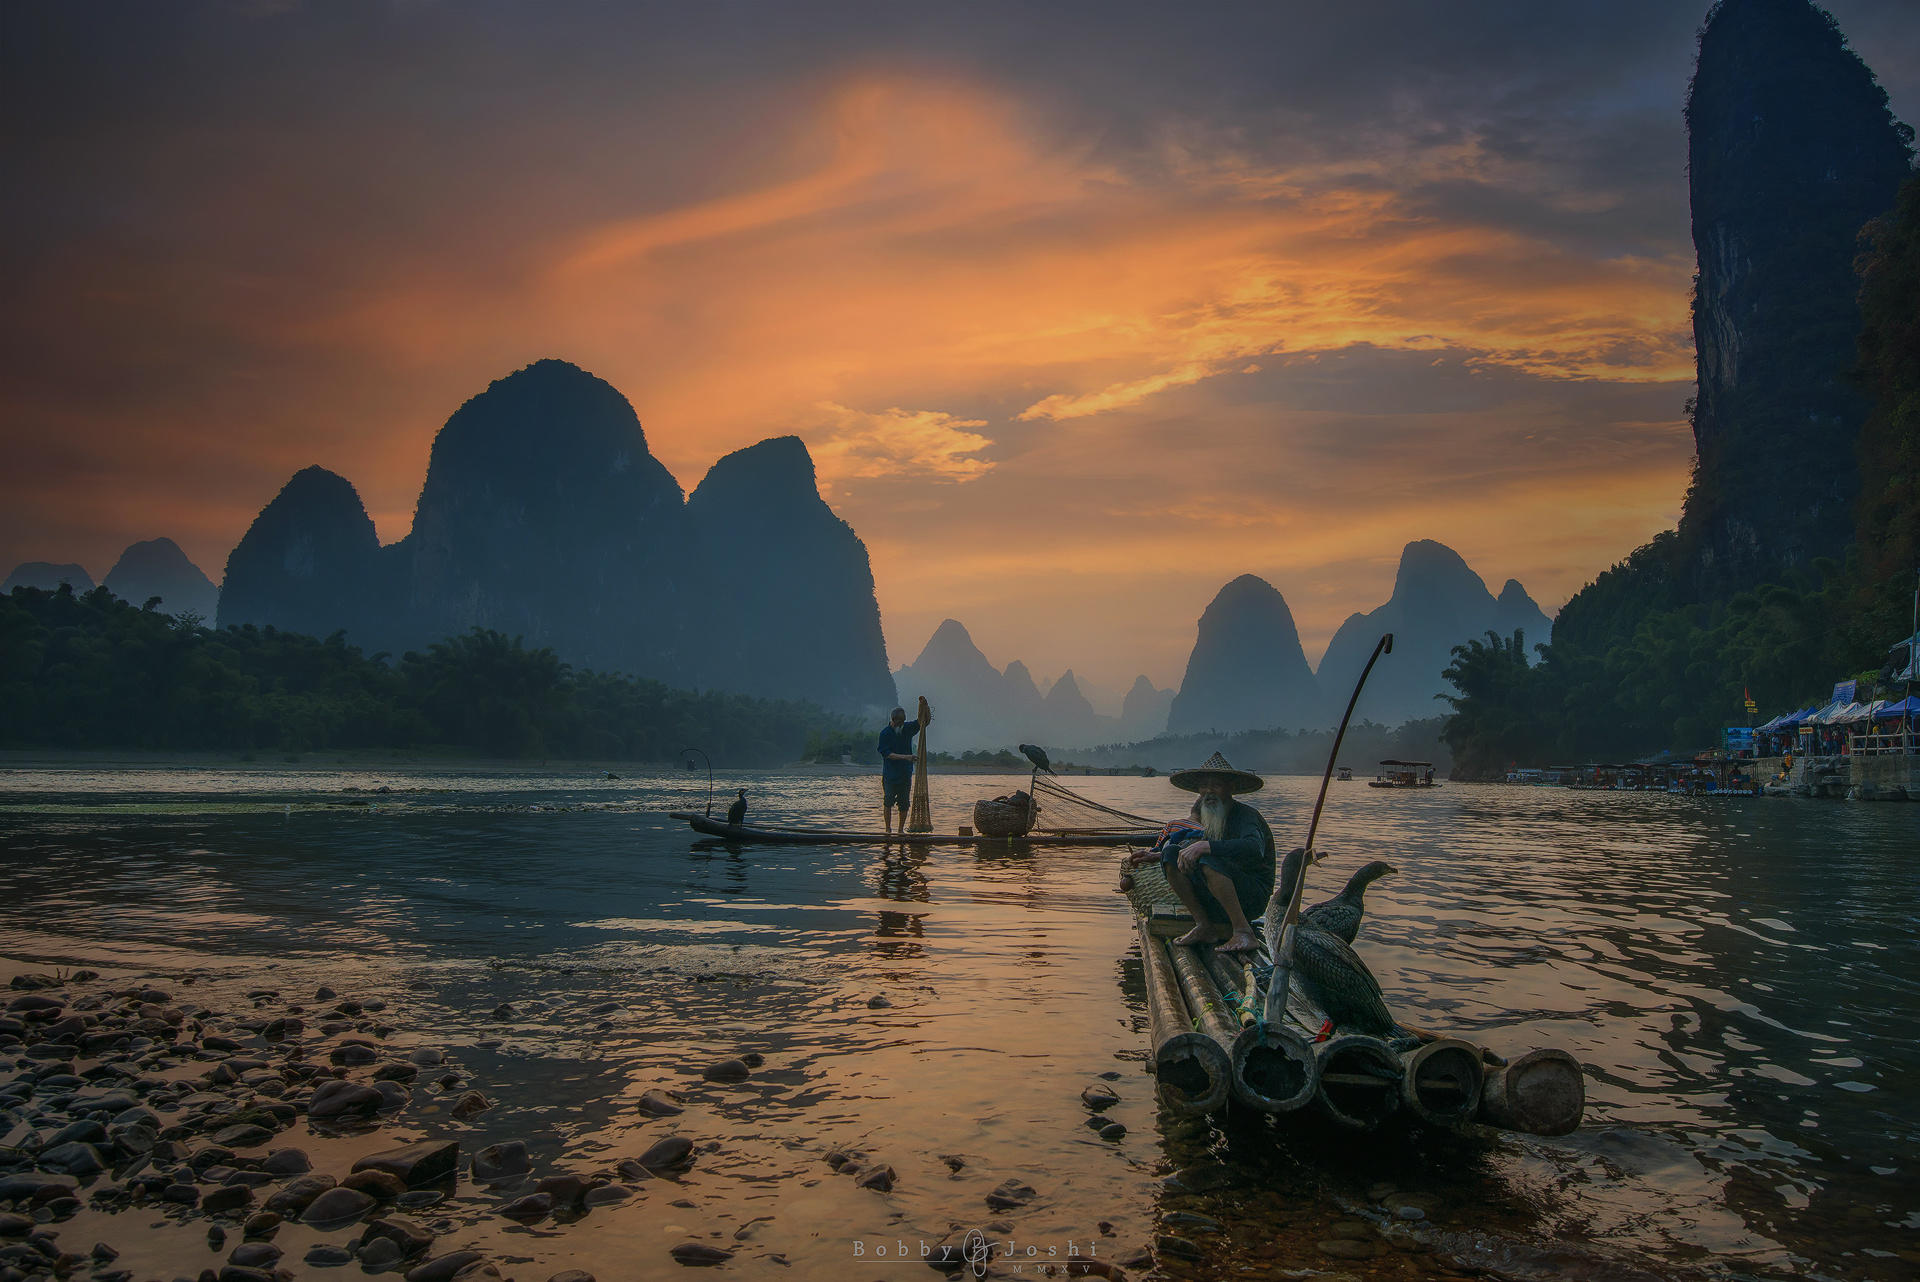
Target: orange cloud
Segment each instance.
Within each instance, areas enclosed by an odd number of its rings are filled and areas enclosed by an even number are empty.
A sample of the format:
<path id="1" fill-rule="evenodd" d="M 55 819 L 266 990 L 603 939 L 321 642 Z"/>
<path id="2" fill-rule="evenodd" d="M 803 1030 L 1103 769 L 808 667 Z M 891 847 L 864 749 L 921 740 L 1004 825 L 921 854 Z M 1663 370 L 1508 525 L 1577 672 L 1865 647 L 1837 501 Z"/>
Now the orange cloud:
<path id="1" fill-rule="evenodd" d="M 865 413 L 830 402 L 819 406 L 824 422 L 813 432 L 808 433 L 810 449 L 822 479 L 840 481 L 862 478 L 898 477 L 955 482 L 970 481 L 990 470 L 994 464 L 975 455 L 992 444 L 990 439 L 967 430 L 986 426 L 986 420 L 962 420 L 940 411 L 907 411 L 897 407 L 876 413 Z"/>
<path id="2" fill-rule="evenodd" d="M 1057 131 L 1011 94 L 947 77 L 865 74 L 770 93 L 765 148 L 625 187 L 584 169 L 554 184 L 490 188 L 484 208 L 447 207 L 443 226 L 377 248 L 270 203 L 249 217 L 314 229 L 298 254 L 199 288 L 205 254 L 141 278 L 143 334 L 176 323 L 185 354 L 243 340 L 266 352 L 260 369 L 112 407 L 124 423 L 219 424 L 228 441 L 270 434 L 231 510 L 257 509 L 295 466 L 319 460 L 355 481 L 388 540 L 405 532 L 434 431 L 463 400 L 529 359 L 561 355 L 608 379 L 635 403 L 657 456 L 688 482 L 728 451 L 785 431 L 807 438 L 838 507 L 868 542 L 897 663 L 948 613 L 964 618 L 991 652 L 1123 682 L 1142 669 L 1164 683 L 1177 677 L 1198 611 L 1223 580 L 1245 570 L 1274 575 L 1317 646 L 1345 615 L 1383 601 L 1401 542 L 1423 536 L 1449 541 L 1492 580 L 1518 574 L 1545 603 L 1562 597 L 1666 521 L 1685 482 L 1684 426 L 1643 449 L 1581 452 L 1557 472 L 1513 445 L 1520 425 L 1542 422 L 1574 450 L 1592 388 L 1642 384 L 1678 404 L 1692 375 L 1686 258 L 1605 257 L 1527 231 L 1422 213 L 1410 192 L 1441 180 L 1539 187 L 1537 176 L 1465 143 L 1438 150 L 1382 138 L 1339 160 L 1271 162 L 1236 138 L 1171 129 L 1138 151 Z M 1348 441 L 1346 455 L 1310 446 L 1341 425 L 1234 401 L 1249 380 L 1284 381 L 1296 356 L 1360 347 L 1470 359 L 1489 373 L 1537 380 L 1529 405 L 1441 418 L 1416 408 L 1367 420 L 1431 426 L 1431 443 Z M 212 571 L 245 527 L 238 516 L 191 550 Z M 194 467 L 171 461 L 147 483 L 198 492 Z M 143 524 L 117 541 L 173 532 Z"/>

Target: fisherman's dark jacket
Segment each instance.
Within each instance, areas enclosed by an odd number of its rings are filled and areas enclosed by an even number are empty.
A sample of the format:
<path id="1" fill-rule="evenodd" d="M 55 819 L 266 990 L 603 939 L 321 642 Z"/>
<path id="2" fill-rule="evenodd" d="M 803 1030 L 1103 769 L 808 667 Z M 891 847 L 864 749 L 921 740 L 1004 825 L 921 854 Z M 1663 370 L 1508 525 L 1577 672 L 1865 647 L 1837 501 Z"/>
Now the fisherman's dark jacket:
<path id="1" fill-rule="evenodd" d="M 894 753 L 911 754 L 914 750 L 913 740 L 920 727 L 917 721 L 911 720 L 896 730 L 890 723 L 882 728 L 878 742 L 878 751 L 883 762 L 883 777 L 889 779 L 911 778 L 914 770 L 914 763 L 909 760 L 894 760 L 888 755 Z"/>

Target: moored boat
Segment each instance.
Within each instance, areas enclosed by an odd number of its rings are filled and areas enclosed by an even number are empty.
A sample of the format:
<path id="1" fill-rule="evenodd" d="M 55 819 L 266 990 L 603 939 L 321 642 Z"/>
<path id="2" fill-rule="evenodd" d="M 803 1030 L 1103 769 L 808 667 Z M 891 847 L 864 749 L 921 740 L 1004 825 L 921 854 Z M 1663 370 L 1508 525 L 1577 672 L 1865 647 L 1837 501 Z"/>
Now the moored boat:
<path id="1" fill-rule="evenodd" d="M 1430 788 L 1436 786 L 1432 762 L 1386 759 L 1379 763 L 1381 768 L 1375 779 L 1368 781 L 1371 788 Z"/>

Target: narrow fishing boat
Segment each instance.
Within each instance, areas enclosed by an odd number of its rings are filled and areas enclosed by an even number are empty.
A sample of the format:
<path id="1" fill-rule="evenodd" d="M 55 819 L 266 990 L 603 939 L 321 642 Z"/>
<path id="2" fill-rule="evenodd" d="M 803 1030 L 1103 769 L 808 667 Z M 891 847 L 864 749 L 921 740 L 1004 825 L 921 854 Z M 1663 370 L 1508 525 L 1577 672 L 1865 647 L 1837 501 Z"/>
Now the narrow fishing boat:
<path id="1" fill-rule="evenodd" d="M 1154 821 L 1125 813 L 1082 796 L 1036 771 L 1015 806 L 1004 799 L 983 800 L 975 806 L 975 825 L 953 833 L 764 827 L 730 823 L 699 812 L 672 810 L 669 814 L 703 835 L 746 844 L 961 846 L 986 847 L 1109 847 L 1150 844 L 1158 837 L 1159 825 Z"/>
<path id="2" fill-rule="evenodd" d="M 1156 834 L 1152 829 L 1117 832 L 1054 832 L 1037 830 L 1024 835 L 1001 837 L 977 833 L 893 832 L 791 828 L 772 828 L 731 824 L 696 812 L 672 811 L 670 817 L 684 821 L 697 833 L 744 844 L 811 845 L 1109 846 L 1151 842 Z"/>

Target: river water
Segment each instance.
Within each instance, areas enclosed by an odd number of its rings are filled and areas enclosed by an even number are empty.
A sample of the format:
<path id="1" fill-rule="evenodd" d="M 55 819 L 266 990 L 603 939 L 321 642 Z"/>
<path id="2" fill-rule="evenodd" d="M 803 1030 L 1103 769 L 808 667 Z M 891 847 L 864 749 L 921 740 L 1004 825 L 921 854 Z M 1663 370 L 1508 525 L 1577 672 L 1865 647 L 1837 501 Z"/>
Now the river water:
<path id="1" fill-rule="evenodd" d="M 1913 1278 L 1920 1269 L 1919 807 L 1454 785 L 1417 793 L 1332 785 L 1309 903 L 1375 857 L 1399 869 L 1373 887 L 1359 948 L 1399 1014 L 1511 1052 L 1560 1045 L 1587 1064 L 1587 1124 L 1565 1139 L 1350 1138 L 1265 1124 L 1161 1123 L 1147 1074 L 1144 994 L 1113 852 L 727 847 L 697 840 L 663 811 L 704 801 L 705 779 L 679 773 L 611 780 L 577 772 L 245 768 L 11 769 L 0 774 L 0 977 L 61 967 L 164 982 L 201 1005 L 245 1015 L 254 988 L 382 998 L 395 1038 L 442 1048 L 497 1106 L 463 1122 L 427 1087 L 372 1137 L 292 1134 L 317 1164 L 420 1135 L 528 1142 L 538 1176 L 605 1169 L 673 1132 L 700 1146 L 692 1172 L 567 1224 L 518 1225 L 496 1214 L 508 1192 L 463 1183 L 431 1213 L 443 1249 L 474 1247 L 523 1280 L 581 1266 L 606 1279 L 670 1270 L 668 1247 L 695 1238 L 735 1252 L 723 1272 L 796 1278 L 925 1277 L 918 1246 L 987 1219 L 986 1193 L 1013 1177 L 1037 1195 L 1001 1220 L 1015 1247 L 999 1268 L 1031 1276 L 1074 1253 L 1112 1260 L 1174 1233 L 1201 1253 L 1199 1265 L 1162 1253 L 1165 1272 L 1180 1277 L 1291 1276 L 1315 1268 L 1366 1276 Z M 759 823 L 875 827 L 873 776 L 800 771 L 722 775 L 716 810 L 744 785 Z M 201 1222 L 88 1208 L 67 1238 L 111 1241 L 137 1279 L 219 1265 Z M 1174 816 L 1186 800 L 1161 779 L 1073 779 L 1084 794 L 1142 814 Z M 1286 845 L 1302 839 L 1317 779 L 1279 778 L 1253 797 Z M 938 828 L 1024 779 L 954 775 L 932 781 Z M 1422 1241 L 1356 1261 L 1325 1249 L 1409 1207 Z M 1078 1095 L 1104 1076 L 1119 1095 L 1120 1140 L 1096 1135 Z M 826 1160 L 838 1150 L 895 1168 L 891 1191 L 855 1187 Z M 705 1082 L 701 1067 L 749 1051 L 765 1059 L 744 1084 Z M 687 1112 L 653 1121 L 635 1107 L 645 1090 L 681 1091 Z M 293 1267 L 312 1243 L 346 1239 L 289 1223 L 277 1239 Z"/>

